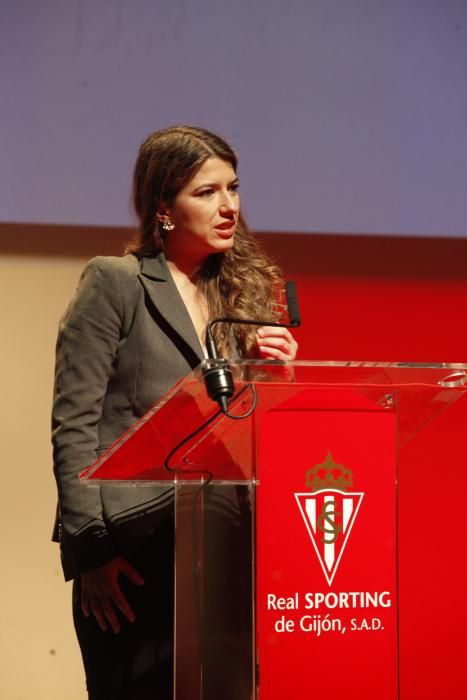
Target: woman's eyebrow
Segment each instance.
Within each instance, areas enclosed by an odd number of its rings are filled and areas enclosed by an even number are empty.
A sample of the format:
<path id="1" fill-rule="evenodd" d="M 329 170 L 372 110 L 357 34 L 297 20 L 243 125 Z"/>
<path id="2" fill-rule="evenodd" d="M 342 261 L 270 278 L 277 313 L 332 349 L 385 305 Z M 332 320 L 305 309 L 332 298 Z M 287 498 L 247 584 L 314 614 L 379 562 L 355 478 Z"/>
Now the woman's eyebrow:
<path id="1" fill-rule="evenodd" d="M 213 182 L 209 181 L 202 184 L 196 186 L 195 191 L 207 187 L 215 187 L 219 185 L 220 184 L 216 181 Z M 229 187 L 230 186 L 235 184 L 239 184 L 239 180 L 238 176 L 227 183 Z"/>

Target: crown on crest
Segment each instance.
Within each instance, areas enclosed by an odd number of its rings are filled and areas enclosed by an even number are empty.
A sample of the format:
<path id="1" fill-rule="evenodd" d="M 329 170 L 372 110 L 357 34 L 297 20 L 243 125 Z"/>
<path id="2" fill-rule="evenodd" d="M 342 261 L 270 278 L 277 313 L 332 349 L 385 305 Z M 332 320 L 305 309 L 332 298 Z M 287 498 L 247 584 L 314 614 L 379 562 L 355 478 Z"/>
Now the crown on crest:
<path id="1" fill-rule="evenodd" d="M 331 488 L 336 490 L 345 491 L 353 486 L 353 479 L 351 470 L 347 469 L 342 464 L 335 463 L 329 450 L 325 461 L 316 465 L 307 471 L 305 476 L 306 482 L 306 487 L 313 491 L 317 491 Z"/>

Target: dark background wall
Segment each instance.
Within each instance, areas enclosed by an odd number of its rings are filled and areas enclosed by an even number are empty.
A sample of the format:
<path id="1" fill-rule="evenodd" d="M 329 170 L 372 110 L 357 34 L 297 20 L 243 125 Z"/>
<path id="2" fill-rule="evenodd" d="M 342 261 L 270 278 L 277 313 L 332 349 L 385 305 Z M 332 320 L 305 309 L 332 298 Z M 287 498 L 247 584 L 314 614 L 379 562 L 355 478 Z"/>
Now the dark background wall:
<path id="1" fill-rule="evenodd" d="M 295 333 L 300 341 L 300 359 L 329 360 L 350 360 L 466 362 L 467 355 L 467 239 L 323 234 L 261 234 L 257 235 L 269 252 L 281 265 L 287 278 L 296 279 L 304 324 Z M 0 250 L 7 256 L 33 256 L 37 259 L 80 259 L 105 254 L 120 255 L 132 233 L 130 228 L 53 226 L 49 225 L 2 224 L 0 228 Z"/>

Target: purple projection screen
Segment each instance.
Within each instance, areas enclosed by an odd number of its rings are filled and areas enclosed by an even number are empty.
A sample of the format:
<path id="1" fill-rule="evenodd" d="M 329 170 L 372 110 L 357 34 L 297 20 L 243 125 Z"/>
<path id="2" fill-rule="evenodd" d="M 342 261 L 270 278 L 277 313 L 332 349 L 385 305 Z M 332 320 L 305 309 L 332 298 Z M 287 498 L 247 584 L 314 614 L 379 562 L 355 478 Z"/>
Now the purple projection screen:
<path id="1" fill-rule="evenodd" d="M 244 211 L 253 228 L 262 231 L 358 233 L 446 236 L 467 236 L 467 8 L 466 0 L 300 0 L 131 0 L 3 0 L 0 23 L 0 96 L 1 100 L 0 221 L 122 226 L 134 223 L 129 203 L 131 173 L 138 145 L 150 131 L 175 123 L 194 123 L 217 131 L 232 142 L 239 153 Z"/>

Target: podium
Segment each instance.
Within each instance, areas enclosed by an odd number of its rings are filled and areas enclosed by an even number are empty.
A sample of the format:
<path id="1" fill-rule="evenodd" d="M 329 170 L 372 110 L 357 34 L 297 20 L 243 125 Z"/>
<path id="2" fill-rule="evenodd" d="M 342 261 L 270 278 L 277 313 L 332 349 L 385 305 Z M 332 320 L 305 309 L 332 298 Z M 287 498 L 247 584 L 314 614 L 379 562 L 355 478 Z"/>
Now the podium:
<path id="1" fill-rule="evenodd" d="M 461 547 L 467 535 L 466 503 L 467 487 L 467 365 L 439 365 L 336 362 L 265 363 L 249 360 L 232 366 L 237 389 L 226 417 L 206 395 L 201 366 L 178 384 L 85 472 L 83 481 L 109 480 L 121 482 L 121 488 L 143 488 L 146 482 L 173 483 L 175 516 L 175 570 L 174 699 L 179 700 L 251 700 L 307 700 L 313 696 L 335 700 L 347 697 L 362 700 L 459 700 L 467 695 L 467 679 L 464 669 L 467 571 Z"/>

